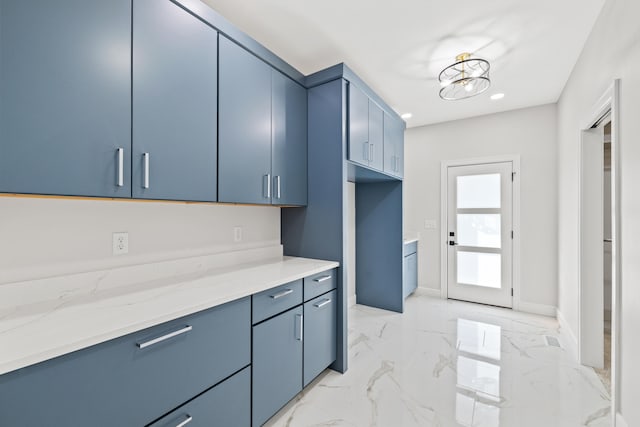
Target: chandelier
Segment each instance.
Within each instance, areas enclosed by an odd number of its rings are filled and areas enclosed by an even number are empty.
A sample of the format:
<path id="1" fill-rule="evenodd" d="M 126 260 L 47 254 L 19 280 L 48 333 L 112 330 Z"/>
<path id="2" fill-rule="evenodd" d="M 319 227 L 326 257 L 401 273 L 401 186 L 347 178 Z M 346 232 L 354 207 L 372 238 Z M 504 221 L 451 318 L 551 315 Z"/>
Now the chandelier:
<path id="1" fill-rule="evenodd" d="M 471 53 L 462 53 L 456 57 L 456 62 L 443 70 L 439 75 L 439 80 L 441 87 L 439 95 L 443 100 L 459 100 L 472 97 L 480 94 L 488 89 L 491 83 L 489 76 L 490 65 L 488 61 L 478 58 L 471 58 Z"/>

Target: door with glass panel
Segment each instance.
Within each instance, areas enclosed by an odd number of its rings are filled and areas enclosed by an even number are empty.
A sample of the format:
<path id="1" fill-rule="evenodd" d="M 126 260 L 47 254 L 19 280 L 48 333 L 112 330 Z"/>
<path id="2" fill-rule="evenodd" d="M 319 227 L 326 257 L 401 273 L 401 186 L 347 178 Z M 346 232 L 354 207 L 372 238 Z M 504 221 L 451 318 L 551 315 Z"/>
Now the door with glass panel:
<path id="1" fill-rule="evenodd" d="M 496 163 L 448 167 L 447 206 L 447 251 L 448 279 L 447 288 L 448 298 L 512 308 L 512 162 Z"/>

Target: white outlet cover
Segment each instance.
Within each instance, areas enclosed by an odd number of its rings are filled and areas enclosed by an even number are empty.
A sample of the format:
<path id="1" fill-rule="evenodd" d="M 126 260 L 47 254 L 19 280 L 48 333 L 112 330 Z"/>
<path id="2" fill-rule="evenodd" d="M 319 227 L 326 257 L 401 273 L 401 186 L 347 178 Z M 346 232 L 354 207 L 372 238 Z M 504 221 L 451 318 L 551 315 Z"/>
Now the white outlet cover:
<path id="1" fill-rule="evenodd" d="M 424 225 L 425 229 L 436 229 L 437 227 L 437 222 L 434 220 L 425 220 L 425 221 Z"/>
<path id="2" fill-rule="evenodd" d="M 118 232 L 113 234 L 113 255 L 122 255 L 128 253 L 128 232 Z"/>
<path id="3" fill-rule="evenodd" d="M 234 227 L 233 232 L 234 230 L 234 242 L 241 242 L 242 240 L 242 227 Z"/>

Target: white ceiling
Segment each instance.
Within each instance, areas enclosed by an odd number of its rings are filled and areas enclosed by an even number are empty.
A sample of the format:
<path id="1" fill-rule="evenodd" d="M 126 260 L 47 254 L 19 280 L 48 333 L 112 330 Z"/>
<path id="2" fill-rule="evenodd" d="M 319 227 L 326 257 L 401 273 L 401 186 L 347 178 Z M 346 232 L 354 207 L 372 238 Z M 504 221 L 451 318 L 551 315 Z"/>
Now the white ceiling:
<path id="1" fill-rule="evenodd" d="M 425 0 L 203 0 L 230 21 L 306 75 L 344 61 L 400 114 L 410 112 L 414 116 L 406 122 L 411 127 L 543 104 L 557 101 L 605 0 L 460 0 L 456 2 Z M 453 62 L 456 55 L 466 50 L 490 61 L 492 86 L 488 91 L 474 98 L 460 101 L 443 101 L 438 96 L 439 86 L 437 77 L 441 69 Z M 499 101 L 490 101 L 489 95 L 504 92 L 506 97 Z"/>

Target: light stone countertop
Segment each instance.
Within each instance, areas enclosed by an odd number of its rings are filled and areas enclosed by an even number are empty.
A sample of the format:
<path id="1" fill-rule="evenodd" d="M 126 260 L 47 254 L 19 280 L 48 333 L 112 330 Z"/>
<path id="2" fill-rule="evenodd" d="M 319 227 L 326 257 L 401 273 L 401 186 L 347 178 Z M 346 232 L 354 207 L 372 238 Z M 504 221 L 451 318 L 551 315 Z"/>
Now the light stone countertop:
<path id="1" fill-rule="evenodd" d="M 5 285 L 0 287 L 0 375 L 12 371 L 194 313 L 207 309 L 336 267 L 339 263 L 303 258 L 283 257 L 279 259 L 186 273 L 177 271 L 175 275 L 158 278 L 158 273 L 149 275 L 150 279 L 138 273 L 137 282 L 124 286 L 100 287 L 100 283 L 109 272 L 100 275 L 84 276 L 83 290 L 79 293 L 71 275 L 66 291 L 63 287 L 44 300 L 39 290 L 48 284 L 46 280 L 39 280 L 32 290 L 33 298 L 28 297 L 29 282 L 21 283 L 19 288 Z M 57 283 L 65 283 L 64 278 L 56 278 Z"/>

